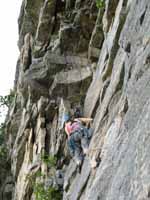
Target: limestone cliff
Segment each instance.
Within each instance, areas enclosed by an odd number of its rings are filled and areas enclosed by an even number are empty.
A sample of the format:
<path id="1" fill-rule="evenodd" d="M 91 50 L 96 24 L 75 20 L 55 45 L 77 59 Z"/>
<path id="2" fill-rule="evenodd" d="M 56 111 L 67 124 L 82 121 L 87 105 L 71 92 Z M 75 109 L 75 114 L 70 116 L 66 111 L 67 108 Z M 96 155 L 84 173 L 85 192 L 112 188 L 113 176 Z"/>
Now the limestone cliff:
<path id="1" fill-rule="evenodd" d="M 19 39 L 18 44 L 20 51 L 20 56 L 17 63 L 15 83 L 15 98 L 7 118 L 7 144 L 11 161 L 11 169 L 6 175 L 5 183 L 1 181 L 1 200 L 43 200 L 48 199 L 79 200 L 145 200 L 150 198 L 150 121 L 150 0 L 105 0 L 98 9 L 95 0 L 23 0 L 18 22 L 19 26 Z M 80 107 L 84 116 L 93 117 L 92 127 L 94 132 L 89 147 L 89 153 L 85 158 L 80 174 L 76 165 L 70 157 L 67 149 L 66 136 L 63 129 L 62 116 L 67 111 L 73 112 L 76 107 Z M 38 197 L 38 192 L 49 191 L 50 187 L 49 197 Z"/>

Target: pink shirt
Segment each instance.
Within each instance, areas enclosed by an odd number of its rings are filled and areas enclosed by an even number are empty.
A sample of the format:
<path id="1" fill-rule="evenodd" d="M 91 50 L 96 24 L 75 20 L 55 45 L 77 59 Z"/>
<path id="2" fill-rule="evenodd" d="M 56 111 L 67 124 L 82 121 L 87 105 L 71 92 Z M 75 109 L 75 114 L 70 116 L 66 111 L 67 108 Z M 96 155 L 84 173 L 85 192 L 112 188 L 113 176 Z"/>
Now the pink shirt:
<path id="1" fill-rule="evenodd" d="M 70 135 L 71 135 L 71 133 L 79 129 L 80 127 L 79 123 L 77 122 L 72 123 L 71 125 L 70 121 L 68 124 L 67 122 L 65 129 L 67 130 L 67 134 Z"/>
<path id="2" fill-rule="evenodd" d="M 73 132 L 77 130 L 80 129 L 80 126 L 78 122 L 74 122 L 71 126 L 72 133 Z"/>

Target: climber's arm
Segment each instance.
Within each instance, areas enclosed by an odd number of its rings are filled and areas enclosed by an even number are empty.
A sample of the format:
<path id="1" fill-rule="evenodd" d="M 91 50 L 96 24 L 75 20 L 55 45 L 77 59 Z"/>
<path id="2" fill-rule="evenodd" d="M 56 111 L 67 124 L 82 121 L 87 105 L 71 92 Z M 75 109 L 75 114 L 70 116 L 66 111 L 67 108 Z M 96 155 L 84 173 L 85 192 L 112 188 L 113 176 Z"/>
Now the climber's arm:
<path id="1" fill-rule="evenodd" d="M 78 118 L 79 120 L 85 123 L 88 123 L 93 121 L 93 119 L 91 118 Z"/>
<path id="2" fill-rule="evenodd" d="M 69 133 L 66 126 L 65 127 L 65 131 L 68 136 L 69 136 Z"/>
<path id="3" fill-rule="evenodd" d="M 79 121 L 86 124 L 87 127 L 91 121 L 92 123 L 93 119 L 91 118 L 77 118 L 73 120 L 75 121 Z"/>

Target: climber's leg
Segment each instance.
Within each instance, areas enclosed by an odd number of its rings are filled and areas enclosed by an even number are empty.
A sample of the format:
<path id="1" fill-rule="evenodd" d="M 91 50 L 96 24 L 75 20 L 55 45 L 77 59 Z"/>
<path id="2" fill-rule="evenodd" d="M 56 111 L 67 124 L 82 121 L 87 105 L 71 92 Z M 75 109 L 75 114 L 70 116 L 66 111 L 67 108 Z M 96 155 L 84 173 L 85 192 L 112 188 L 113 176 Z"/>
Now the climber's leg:
<path id="1" fill-rule="evenodd" d="M 75 131 L 71 136 L 71 137 L 73 141 L 75 146 L 73 147 L 75 147 L 74 154 L 74 159 L 77 164 L 77 165 L 81 165 L 83 160 L 83 155 L 81 145 L 81 140 L 82 136 L 80 132 L 81 131 Z"/>
<path id="2" fill-rule="evenodd" d="M 73 157 L 75 153 L 76 144 L 75 143 L 72 137 L 69 137 L 68 140 L 67 145 L 68 143 L 68 148 L 71 156 Z"/>
<path id="3" fill-rule="evenodd" d="M 89 143 L 89 139 L 86 137 L 82 137 L 81 142 L 81 146 L 83 150 L 83 154 L 87 154 L 88 152 Z"/>
<path id="4" fill-rule="evenodd" d="M 93 130 L 94 129 L 90 128 L 88 130 L 88 137 L 90 140 L 93 134 Z"/>
<path id="5" fill-rule="evenodd" d="M 83 125 L 81 129 L 84 135 L 84 137 L 86 137 L 90 140 L 92 136 L 93 133 L 93 129 L 92 128 L 88 128 L 84 126 Z"/>
<path id="6" fill-rule="evenodd" d="M 84 154 L 88 154 L 88 149 L 91 137 L 92 137 L 92 131 L 93 133 L 92 129 L 89 129 L 85 127 L 82 128 L 83 135 L 82 133 L 81 144 L 83 151 Z"/>
<path id="7" fill-rule="evenodd" d="M 77 164 L 77 165 L 81 165 L 83 161 L 83 156 L 82 149 L 80 147 L 76 147 L 75 152 L 74 159 Z"/>
<path id="8" fill-rule="evenodd" d="M 75 155 L 75 151 L 77 155 L 79 151 L 80 152 L 81 147 L 80 142 L 81 144 L 81 136 L 80 132 L 77 131 L 73 133 L 72 134 L 68 139 L 68 145 L 69 151 L 72 157 Z"/>

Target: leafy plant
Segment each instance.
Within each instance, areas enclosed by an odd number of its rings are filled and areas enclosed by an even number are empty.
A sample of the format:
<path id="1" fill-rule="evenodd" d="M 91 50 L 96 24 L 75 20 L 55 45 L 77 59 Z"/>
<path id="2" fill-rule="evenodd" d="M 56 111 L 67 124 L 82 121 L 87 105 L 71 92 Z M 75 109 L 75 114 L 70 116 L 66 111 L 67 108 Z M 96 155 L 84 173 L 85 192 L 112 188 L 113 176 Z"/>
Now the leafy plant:
<path id="1" fill-rule="evenodd" d="M 100 8 L 104 8 L 105 4 L 105 0 L 96 0 L 96 4 L 97 8 L 102 9 Z"/>
<path id="2" fill-rule="evenodd" d="M 34 191 L 35 197 L 36 200 L 61 200 L 62 198 L 60 191 L 52 187 L 45 188 L 43 183 L 36 183 L 34 187 Z"/>
<path id="3" fill-rule="evenodd" d="M 35 196 L 35 200 L 60 200 L 62 199 L 62 195 L 60 191 L 57 189 L 51 186 L 47 187 L 45 187 L 44 183 L 35 182 L 37 181 L 36 178 L 42 178 L 45 176 L 40 172 L 42 171 L 38 171 L 34 174 L 31 174 L 26 177 L 31 183 L 31 184 L 33 188 L 33 192 Z"/>
<path id="4" fill-rule="evenodd" d="M 56 165 L 57 160 L 56 157 L 46 154 L 42 156 L 41 157 L 42 161 L 48 165 L 48 167 L 55 167 Z"/>
<path id="5" fill-rule="evenodd" d="M 0 144 L 1 146 L 4 142 L 4 137 L 5 127 L 5 123 L 1 123 L 0 126 Z"/>
<path id="6" fill-rule="evenodd" d="M 29 174 L 26 176 L 26 180 L 30 181 L 32 186 L 32 188 L 35 184 L 35 182 L 36 178 L 45 176 L 40 172 L 42 171 L 38 170 L 37 172 L 33 174 Z"/>
<path id="7" fill-rule="evenodd" d="M 5 107 L 9 108 L 14 99 L 15 94 L 13 90 L 10 90 L 10 94 L 4 96 L 0 95 L 0 107 L 7 106 Z"/>
<path id="8" fill-rule="evenodd" d="M 0 159 L 2 160 L 6 160 L 7 156 L 7 150 L 4 139 L 5 139 L 5 123 L 1 123 L 0 126 Z M 9 95 L 5 95 L 5 96 L 0 95 L 0 108 L 7 108 L 5 107 L 9 108 L 14 99 L 15 94 L 13 90 L 10 90 L 10 94 Z M 3 119 L 5 115 L 6 114 L 3 114 Z M 1 115 L 1 111 L 0 109 L 0 113 Z M 5 109 L 4 109 L 5 111 L 7 110 Z"/>

